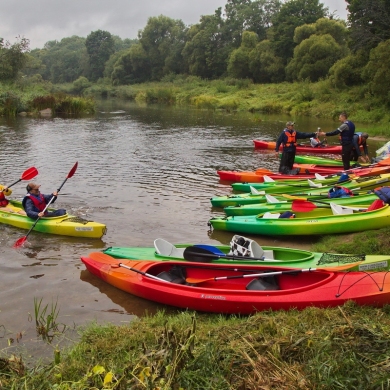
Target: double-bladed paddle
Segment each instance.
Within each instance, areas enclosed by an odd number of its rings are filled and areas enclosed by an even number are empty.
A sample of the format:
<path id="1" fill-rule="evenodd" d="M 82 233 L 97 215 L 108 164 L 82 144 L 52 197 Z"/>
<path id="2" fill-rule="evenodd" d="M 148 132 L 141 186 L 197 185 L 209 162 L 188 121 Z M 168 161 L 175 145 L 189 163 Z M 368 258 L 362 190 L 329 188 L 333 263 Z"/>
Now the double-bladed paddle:
<path id="1" fill-rule="evenodd" d="M 26 235 L 17 240 L 13 246 L 15 248 L 22 246 L 27 239 L 28 236 L 34 228 L 41 217 L 38 217 L 32 226 L 29 230 Z M 67 180 L 73 176 L 78 166 L 78 162 L 76 162 L 72 168 L 63 182 L 57 190 L 57 194 L 59 192 Z M 55 198 L 55 196 L 52 196 L 52 197 L 48 203 L 43 211 L 43 213 L 46 211 Z"/>
<path id="2" fill-rule="evenodd" d="M 216 254 L 211 251 L 201 247 L 194 246 L 190 246 L 184 250 L 183 255 L 184 259 L 189 261 L 196 262 L 209 262 L 213 260 L 221 259 L 236 260 L 251 261 L 249 260 L 260 261 L 280 262 L 280 260 L 269 259 L 265 259 L 264 257 L 259 258 L 257 257 L 249 257 L 229 255 L 222 255 Z"/>
<path id="3" fill-rule="evenodd" d="M 265 272 L 257 273 L 253 274 L 233 275 L 229 276 L 217 277 L 201 279 L 197 278 L 193 278 L 189 277 L 185 281 L 191 284 L 196 284 L 209 281 L 217 281 L 222 280 L 244 278 L 267 277 L 276 275 L 287 274 L 295 274 L 305 272 L 323 271 L 332 272 L 338 272 L 347 270 L 361 263 L 360 261 L 355 263 L 351 263 L 347 265 L 335 267 L 318 268 L 298 269 L 290 269 L 285 271 Z"/>

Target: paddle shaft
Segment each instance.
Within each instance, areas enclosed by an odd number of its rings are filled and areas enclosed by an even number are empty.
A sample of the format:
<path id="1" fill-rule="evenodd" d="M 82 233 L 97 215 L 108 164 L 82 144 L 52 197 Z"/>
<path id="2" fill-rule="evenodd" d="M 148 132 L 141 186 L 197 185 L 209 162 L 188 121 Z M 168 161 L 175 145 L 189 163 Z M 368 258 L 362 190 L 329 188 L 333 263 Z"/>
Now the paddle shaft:
<path id="1" fill-rule="evenodd" d="M 153 275 L 147 273 L 136 269 L 125 265 L 123 263 L 119 263 L 118 266 L 132 271 L 140 274 L 144 276 L 146 276 L 152 279 L 168 283 L 171 283 L 168 281 Z"/>

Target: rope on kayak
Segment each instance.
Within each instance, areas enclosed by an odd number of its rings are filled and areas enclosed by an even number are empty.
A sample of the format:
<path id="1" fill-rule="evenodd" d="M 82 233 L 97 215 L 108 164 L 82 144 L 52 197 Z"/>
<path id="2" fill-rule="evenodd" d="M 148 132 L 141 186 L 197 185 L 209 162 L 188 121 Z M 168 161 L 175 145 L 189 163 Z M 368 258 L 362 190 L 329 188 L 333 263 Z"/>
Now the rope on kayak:
<path id="1" fill-rule="evenodd" d="M 84 225 L 92 221 L 84 219 L 84 218 L 79 217 L 75 216 L 76 217 L 70 217 L 62 220 L 61 223 L 64 222 L 68 222 L 84 224 Z"/>
<path id="2" fill-rule="evenodd" d="M 323 253 L 323 254 L 316 265 L 320 265 L 334 263 L 334 262 L 343 264 L 352 263 L 360 261 L 365 261 L 366 259 L 366 255 L 364 254 L 339 254 L 327 253 Z"/>

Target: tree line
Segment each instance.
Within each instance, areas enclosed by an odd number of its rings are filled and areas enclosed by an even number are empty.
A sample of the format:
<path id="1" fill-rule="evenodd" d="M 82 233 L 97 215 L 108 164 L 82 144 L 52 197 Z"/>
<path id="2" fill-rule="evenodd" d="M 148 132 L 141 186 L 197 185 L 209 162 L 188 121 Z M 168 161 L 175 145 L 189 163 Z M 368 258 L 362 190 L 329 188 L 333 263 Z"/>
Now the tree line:
<path id="1" fill-rule="evenodd" d="M 144 29 L 140 30 L 137 39 L 123 39 L 101 30 L 93 31 L 85 38 L 74 36 L 46 43 L 42 49 L 28 50 L 28 39 L 22 38 L 12 45 L 0 38 L 0 82 L 13 81 L 22 74 L 37 81 L 43 80 L 55 83 L 73 83 L 82 86 L 91 82 L 108 81 L 113 85 L 123 85 L 168 79 L 177 75 L 189 75 L 207 79 L 215 79 L 226 77 L 251 80 L 255 83 L 275 83 L 301 81 L 315 82 L 328 77 L 339 88 L 367 83 L 371 93 L 390 102 L 390 97 L 387 86 L 390 80 L 389 64 L 390 60 L 390 3 L 386 0 L 345 0 L 349 14 L 347 23 L 334 15 L 318 0 L 292 0 L 283 2 L 279 0 L 227 0 L 224 9 L 218 8 L 213 15 L 203 15 L 197 24 L 187 26 L 180 20 L 175 20 L 163 15 L 149 18 Z"/>

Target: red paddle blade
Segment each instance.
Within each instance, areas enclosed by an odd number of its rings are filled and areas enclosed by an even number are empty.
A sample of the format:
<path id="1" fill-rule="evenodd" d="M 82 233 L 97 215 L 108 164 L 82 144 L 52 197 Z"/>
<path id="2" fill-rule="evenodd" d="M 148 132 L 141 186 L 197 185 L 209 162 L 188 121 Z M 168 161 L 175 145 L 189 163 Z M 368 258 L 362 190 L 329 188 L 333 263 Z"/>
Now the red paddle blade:
<path id="1" fill-rule="evenodd" d="M 71 178 L 74 174 L 77 169 L 78 165 L 78 162 L 76 162 L 74 166 L 72 168 L 68 174 L 67 178 Z"/>
<path id="2" fill-rule="evenodd" d="M 21 179 L 22 180 L 30 180 L 37 176 L 38 175 L 38 171 L 35 167 L 31 167 L 28 169 L 22 174 Z"/>
<path id="3" fill-rule="evenodd" d="M 292 202 L 292 208 L 291 206 L 292 211 L 301 212 L 308 212 L 313 210 L 317 208 L 317 206 L 313 203 L 305 200 L 297 199 Z"/>
<path id="4" fill-rule="evenodd" d="M 27 240 L 27 236 L 23 236 L 14 243 L 13 247 L 16 248 L 23 246 L 24 242 Z"/>

